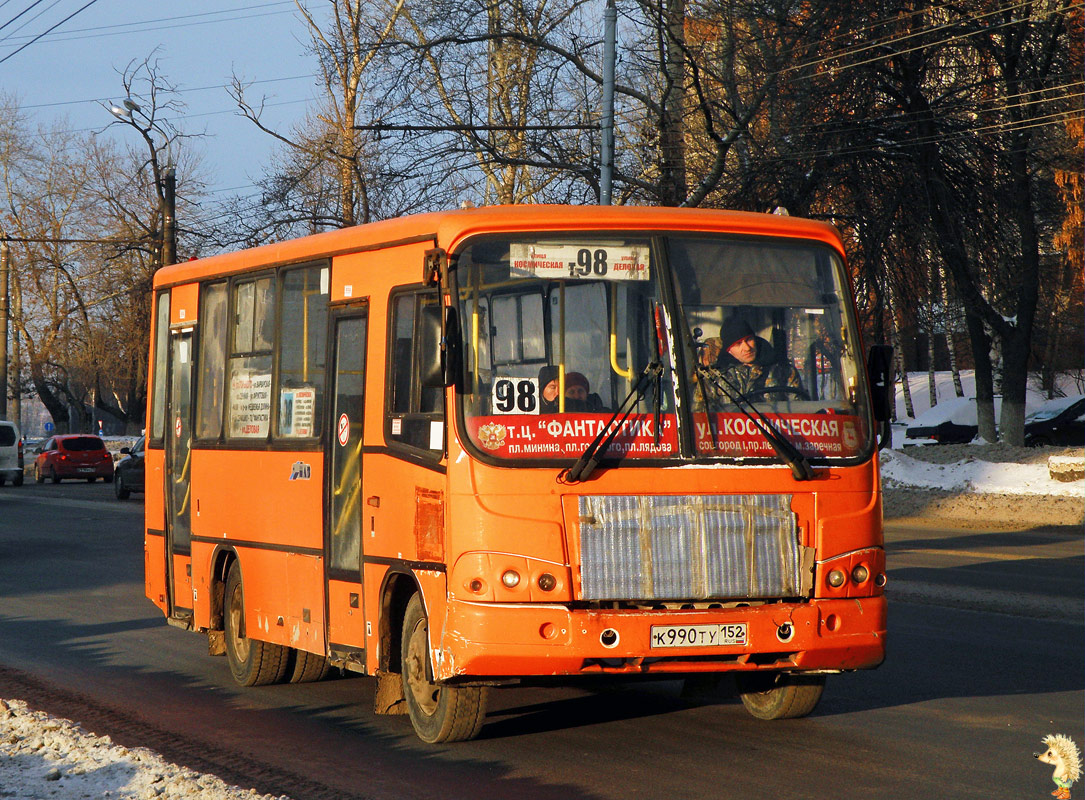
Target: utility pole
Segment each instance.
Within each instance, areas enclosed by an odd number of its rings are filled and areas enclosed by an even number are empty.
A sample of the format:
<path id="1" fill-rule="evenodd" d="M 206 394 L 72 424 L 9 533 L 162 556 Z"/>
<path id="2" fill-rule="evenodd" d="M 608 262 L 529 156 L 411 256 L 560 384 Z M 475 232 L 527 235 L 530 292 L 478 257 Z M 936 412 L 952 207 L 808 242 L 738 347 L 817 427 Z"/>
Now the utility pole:
<path id="1" fill-rule="evenodd" d="M 176 263 L 176 183 L 175 170 L 173 166 L 169 166 L 165 171 L 163 179 L 163 205 L 162 220 L 163 240 L 161 252 L 162 266 L 167 266 Z"/>
<path id="2" fill-rule="evenodd" d="M 604 15 L 605 30 L 604 35 L 602 118 L 601 122 L 600 163 L 600 205 L 608 205 L 612 204 L 612 193 L 614 150 L 614 93 L 616 50 L 616 24 L 617 16 L 615 0 L 607 0 Z"/>
<path id="3" fill-rule="evenodd" d="M 0 242 L 0 419 L 8 420 L 8 398 L 9 392 L 8 369 L 9 294 L 10 245 L 5 234 Z"/>

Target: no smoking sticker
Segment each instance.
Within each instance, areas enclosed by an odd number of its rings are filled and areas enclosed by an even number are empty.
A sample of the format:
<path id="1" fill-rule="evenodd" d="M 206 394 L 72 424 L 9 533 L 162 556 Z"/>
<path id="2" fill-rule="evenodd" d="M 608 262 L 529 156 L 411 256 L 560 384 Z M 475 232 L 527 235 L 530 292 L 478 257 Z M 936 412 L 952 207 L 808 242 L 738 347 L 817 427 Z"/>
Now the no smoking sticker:
<path id="1" fill-rule="evenodd" d="M 338 441 L 341 446 L 346 446 L 349 439 L 349 431 L 350 423 L 348 415 L 344 413 L 339 417 L 337 429 L 337 433 Z"/>

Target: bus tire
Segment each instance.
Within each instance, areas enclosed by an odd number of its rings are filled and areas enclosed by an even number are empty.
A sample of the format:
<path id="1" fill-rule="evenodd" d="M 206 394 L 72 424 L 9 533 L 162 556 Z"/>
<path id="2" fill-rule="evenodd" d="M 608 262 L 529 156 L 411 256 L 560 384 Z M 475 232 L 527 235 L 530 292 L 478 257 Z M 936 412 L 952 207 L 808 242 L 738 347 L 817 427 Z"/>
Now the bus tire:
<path id="1" fill-rule="evenodd" d="M 476 737 L 482 728 L 486 713 L 487 687 L 453 687 L 432 682 L 427 674 L 429 658 L 428 623 L 419 593 L 410 599 L 404 616 L 401 643 L 401 676 L 408 713 L 417 736 L 429 744 L 470 740 Z"/>
<path id="2" fill-rule="evenodd" d="M 244 635 L 244 615 L 243 588 L 240 569 L 236 561 L 231 567 L 227 579 L 224 603 L 224 629 L 227 660 L 234 680 L 241 686 L 265 685 L 281 682 L 285 675 L 287 664 L 287 647 L 249 638 Z"/>
<path id="3" fill-rule="evenodd" d="M 288 679 L 290 683 L 303 683 L 320 681 L 328 674 L 330 666 L 328 660 L 325 656 L 298 649 L 292 649 L 289 660 L 290 666 Z"/>
<path id="4" fill-rule="evenodd" d="M 787 719 L 803 717 L 812 712 L 821 698 L 825 683 L 825 675 L 796 675 L 784 673 L 755 673 L 736 675 L 737 688 L 743 704 L 748 712 L 757 719 L 768 720 Z"/>

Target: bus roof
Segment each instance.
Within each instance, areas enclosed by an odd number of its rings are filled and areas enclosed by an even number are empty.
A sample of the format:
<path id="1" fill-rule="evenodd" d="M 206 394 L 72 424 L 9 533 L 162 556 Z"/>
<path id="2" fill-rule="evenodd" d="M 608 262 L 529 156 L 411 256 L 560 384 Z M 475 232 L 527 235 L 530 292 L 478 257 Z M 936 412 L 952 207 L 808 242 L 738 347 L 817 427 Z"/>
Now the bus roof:
<path id="1" fill-rule="evenodd" d="M 426 213 L 356 226 L 167 266 L 157 272 L 154 281 L 156 287 L 175 285 L 218 275 L 224 275 L 261 267 L 309 261 L 357 251 L 413 242 L 431 241 L 451 251 L 466 237 L 482 233 L 504 233 L 522 230 L 559 231 L 640 229 L 646 231 L 721 231 L 740 234 L 805 238 L 821 241 L 844 253 L 836 228 L 826 223 L 783 215 L 689 208 L 623 206 L 511 205 Z"/>

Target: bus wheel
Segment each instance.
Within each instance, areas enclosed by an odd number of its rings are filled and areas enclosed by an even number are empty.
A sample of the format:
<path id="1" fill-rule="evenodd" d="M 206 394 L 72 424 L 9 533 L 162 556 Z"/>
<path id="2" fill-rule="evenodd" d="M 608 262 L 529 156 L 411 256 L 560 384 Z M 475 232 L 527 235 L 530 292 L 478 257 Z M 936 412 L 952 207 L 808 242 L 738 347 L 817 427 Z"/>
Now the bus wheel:
<path id="1" fill-rule="evenodd" d="M 485 687 L 455 687 L 436 684 L 427 676 L 429 659 L 428 625 L 420 595 L 416 593 L 408 603 L 403 623 L 401 646 L 402 681 L 409 716 L 417 736 L 427 743 L 463 741 L 475 738 L 482 728 L 486 711 L 487 691 Z"/>
<path id="2" fill-rule="evenodd" d="M 289 683 L 302 683 L 320 681 L 329 673 L 329 662 L 325 656 L 302 650 L 292 649 L 289 660 Z"/>
<path id="3" fill-rule="evenodd" d="M 756 718 L 766 720 L 797 718 L 808 715 L 816 707 L 823 693 L 825 682 L 825 675 L 795 675 L 783 673 L 750 673 L 736 675 L 739 695 L 747 711 Z"/>
<path id="4" fill-rule="evenodd" d="M 240 567 L 235 562 L 230 569 L 226 583 L 224 621 L 226 654 L 232 676 L 239 685 L 246 686 L 264 685 L 280 682 L 284 678 L 287 665 L 287 647 L 248 638 L 243 634 L 244 602 Z"/>

